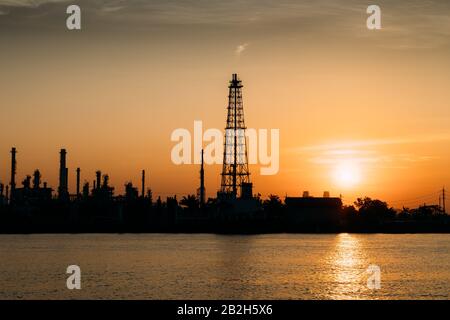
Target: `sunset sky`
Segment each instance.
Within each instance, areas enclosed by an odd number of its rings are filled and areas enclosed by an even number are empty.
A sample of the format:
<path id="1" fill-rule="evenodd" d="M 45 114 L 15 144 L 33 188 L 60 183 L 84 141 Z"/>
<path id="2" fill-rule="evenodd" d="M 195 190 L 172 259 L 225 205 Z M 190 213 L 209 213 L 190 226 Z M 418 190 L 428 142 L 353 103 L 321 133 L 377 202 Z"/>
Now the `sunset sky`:
<path id="1" fill-rule="evenodd" d="M 120 193 L 126 180 L 139 186 L 140 170 L 146 168 L 149 185 L 156 196 L 195 193 L 198 183 L 198 165 L 174 165 L 169 155 L 175 143 L 170 140 L 171 132 L 179 127 L 192 131 L 194 120 L 202 120 L 204 128 L 225 128 L 228 85 L 232 73 L 238 73 L 243 83 L 246 126 L 257 129 L 280 129 L 280 169 L 277 175 L 261 176 L 257 165 L 250 168 L 255 193 L 299 196 L 306 190 L 317 196 L 328 190 L 333 197 L 342 194 L 345 203 L 351 203 L 358 195 L 384 199 L 394 206 L 438 202 L 437 193 L 443 186 L 450 187 L 450 1 L 427 1 L 287 0 L 192 0 L 118 1 L 0 0 L 0 182 L 9 183 L 10 147 L 18 148 L 18 182 L 39 167 L 44 179 L 56 190 L 60 147 L 68 150 L 69 184 L 72 193 L 75 189 L 75 168 L 81 167 L 83 180 L 93 181 L 97 168 L 110 175 L 112 183 Z M 68 31 L 66 27 L 66 6 L 77 3 L 82 9 L 82 31 Z M 214 196 L 220 186 L 221 165 L 210 165 L 205 170 L 207 196 Z M 382 30 L 368 30 L 366 7 L 371 4 L 379 4 L 382 14 Z"/>

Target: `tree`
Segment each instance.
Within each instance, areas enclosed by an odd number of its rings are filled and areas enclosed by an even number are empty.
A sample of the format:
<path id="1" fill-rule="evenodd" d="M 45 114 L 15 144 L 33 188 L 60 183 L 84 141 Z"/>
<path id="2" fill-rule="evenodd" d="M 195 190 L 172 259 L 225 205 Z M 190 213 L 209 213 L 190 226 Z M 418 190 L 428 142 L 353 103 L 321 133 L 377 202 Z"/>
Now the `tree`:
<path id="1" fill-rule="evenodd" d="M 281 214 L 283 205 L 281 199 L 276 195 L 270 194 L 268 198 L 269 199 L 267 199 L 263 201 L 263 205 L 264 211 L 273 216 L 278 216 Z"/>
<path id="2" fill-rule="evenodd" d="M 439 206 L 435 205 L 423 205 L 418 208 L 413 210 L 412 215 L 414 219 L 421 220 L 430 220 L 434 218 L 436 218 L 442 215 L 444 215 L 443 214 Z"/>
<path id="3" fill-rule="evenodd" d="M 194 195 L 190 195 L 186 196 L 182 196 L 184 197 L 180 200 L 180 205 L 185 208 L 189 211 L 193 211 L 199 208 L 199 202 L 196 196 Z"/>
<path id="4" fill-rule="evenodd" d="M 358 223 L 358 219 L 359 217 L 358 212 L 353 205 L 344 205 L 342 208 L 341 222 L 343 226 L 351 227 L 356 226 Z"/>
<path id="5" fill-rule="evenodd" d="M 363 198 L 358 198 L 354 203 L 359 213 L 360 218 L 367 222 L 376 223 L 376 222 L 380 223 L 386 220 L 390 220 L 395 218 L 395 209 L 388 207 L 387 203 L 377 199 L 372 199 L 368 197 Z"/>
<path id="6" fill-rule="evenodd" d="M 409 208 L 403 207 L 401 211 L 398 214 L 398 218 L 402 220 L 407 220 L 411 218 L 412 212 Z"/>

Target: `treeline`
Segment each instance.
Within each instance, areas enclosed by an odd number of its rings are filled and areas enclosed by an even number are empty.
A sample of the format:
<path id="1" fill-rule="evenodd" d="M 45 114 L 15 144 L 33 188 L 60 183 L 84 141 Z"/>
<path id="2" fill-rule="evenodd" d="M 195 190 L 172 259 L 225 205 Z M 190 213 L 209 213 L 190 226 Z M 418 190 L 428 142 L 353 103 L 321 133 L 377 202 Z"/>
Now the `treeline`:
<path id="1" fill-rule="evenodd" d="M 112 197 L 111 192 L 96 191 L 91 195 L 74 199 L 31 199 L 17 203 L 0 205 L 0 233 L 30 233 L 43 232 L 47 233 L 110 232 L 197 232 L 242 233 L 309 232 L 387 232 L 391 233 L 418 232 L 450 232 L 450 220 L 448 215 L 443 212 L 439 206 L 421 206 L 411 209 L 407 208 L 395 209 L 383 201 L 366 197 L 357 199 L 353 205 L 343 206 L 339 198 L 287 198 L 283 200 L 272 194 L 266 200 L 258 196 L 250 200 L 253 210 L 241 212 L 238 205 L 247 206 L 248 202 L 238 200 L 234 202 L 221 201 L 216 198 L 210 198 L 203 204 L 199 202 L 198 197 L 190 195 L 181 198 L 169 197 L 164 201 L 160 198 L 153 202 L 151 193 L 140 197 L 132 187 L 124 196 Z"/>
<path id="2" fill-rule="evenodd" d="M 372 199 L 368 197 L 359 198 L 351 205 L 342 205 L 338 213 L 333 211 L 328 215 L 328 219 L 323 219 L 318 223 L 312 224 L 302 219 L 303 226 L 299 225 L 293 226 L 291 224 L 289 229 L 295 229 L 305 231 L 310 231 L 355 232 L 450 232 L 450 216 L 444 212 L 440 206 L 436 205 L 422 205 L 416 208 L 409 208 L 395 209 L 386 202 L 378 199 Z M 276 195 L 270 195 L 267 199 L 261 202 L 264 210 L 268 216 L 287 223 L 292 222 L 292 213 L 299 215 L 304 214 L 306 210 L 299 208 L 293 210 Z M 313 214 L 319 214 L 316 210 Z"/>

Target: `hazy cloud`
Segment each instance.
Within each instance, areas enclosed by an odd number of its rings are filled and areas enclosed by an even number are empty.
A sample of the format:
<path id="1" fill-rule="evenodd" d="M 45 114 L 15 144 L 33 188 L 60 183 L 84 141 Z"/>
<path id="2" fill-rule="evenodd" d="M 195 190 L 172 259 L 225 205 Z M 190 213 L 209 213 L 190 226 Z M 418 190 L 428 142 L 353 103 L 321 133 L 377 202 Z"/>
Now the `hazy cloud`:
<path id="1" fill-rule="evenodd" d="M 248 47 L 248 43 L 244 43 L 246 44 L 242 44 L 238 45 L 236 49 L 235 50 L 235 54 L 238 56 L 240 56 L 243 51 Z"/>
<path id="2" fill-rule="evenodd" d="M 285 0 L 231 0 L 227 1 L 217 0 L 127 0 L 77 0 L 73 1 L 63 0 L 0 0 L 0 10 L 3 14 L 0 20 L 0 31 L 13 32 L 19 29 L 39 28 L 43 26 L 60 27 L 61 21 L 65 16 L 64 8 L 69 4 L 79 4 L 90 25 L 89 30 L 105 27 L 111 28 L 115 26 L 127 30 L 140 29 L 152 26 L 182 25 L 187 26 L 205 25 L 238 28 L 240 32 L 253 32 L 258 34 L 273 33 L 285 34 L 295 32 L 306 35 L 312 34 L 316 37 L 327 39 L 331 34 L 337 37 L 352 39 L 367 39 L 374 42 L 380 47 L 401 49 L 412 48 L 431 48 L 450 44 L 450 2 L 446 0 L 377 1 L 382 11 L 382 28 L 381 32 L 367 30 L 365 26 L 367 4 L 357 0 L 319 0 L 315 1 Z M 246 47 L 238 47 L 237 52 L 242 52 Z M 208 29 L 196 29 L 197 33 Z"/>
<path id="3" fill-rule="evenodd" d="M 439 158 L 435 156 L 422 155 L 418 155 L 410 153 L 390 154 L 381 154 L 374 150 L 368 150 L 367 155 L 364 156 L 364 152 L 361 152 L 361 155 L 333 155 L 321 154 L 317 156 L 310 158 L 309 161 L 316 164 L 327 165 L 333 165 L 341 162 L 346 160 L 350 160 L 354 163 L 364 164 L 397 163 L 413 163 L 424 162 L 437 159 Z"/>
<path id="4" fill-rule="evenodd" d="M 434 134 L 421 136 L 405 137 L 401 137 L 378 139 L 358 140 L 342 142 L 305 146 L 297 148 L 292 149 L 292 151 L 300 153 L 308 152 L 313 151 L 338 151 L 344 149 L 359 148 L 364 147 L 384 145 L 404 144 L 419 143 L 423 143 L 443 141 L 450 141 L 450 133 L 443 133 L 439 134 Z"/>
<path id="5" fill-rule="evenodd" d="M 403 137 L 387 139 L 382 139 L 362 140 L 307 146 L 295 149 L 294 152 L 306 155 L 309 161 L 315 164 L 322 165 L 334 165 L 346 160 L 350 160 L 354 163 L 365 164 L 374 164 L 395 165 L 402 163 L 405 169 L 407 163 L 413 163 L 424 162 L 439 159 L 435 156 L 425 155 L 420 155 L 412 153 L 403 153 L 381 152 L 372 148 L 377 146 L 396 145 L 404 144 L 427 143 L 443 141 L 450 141 L 450 134 L 438 134 L 436 135 L 409 137 Z"/>

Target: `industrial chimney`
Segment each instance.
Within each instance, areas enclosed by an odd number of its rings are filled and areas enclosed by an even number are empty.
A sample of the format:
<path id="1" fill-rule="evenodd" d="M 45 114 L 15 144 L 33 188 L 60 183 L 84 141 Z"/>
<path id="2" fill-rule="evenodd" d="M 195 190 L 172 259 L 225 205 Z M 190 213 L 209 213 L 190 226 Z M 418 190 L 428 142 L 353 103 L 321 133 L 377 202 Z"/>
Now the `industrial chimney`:
<path id="1" fill-rule="evenodd" d="M 146 197 L 145 196 L 145 170 L 142 170 L 142 182 L 141 180 L 142 184 L 142 198 Z"/>
<path id="2" fill-rule="evenodd" d="M 101 171 L 99 170 L 97 171 L 96 172 L 96 183 L 94 183 L 95 188 L 100 189 L 101 185 Z"/>
<path id="3" fill-rule="evenodd" d="M 58 190 L 60 198 L 64 197 L 68 195 L 68 170 L 66 166 L 66 153 L 67 155 L 66 149 L 61 149 L 60 154 L 60 163 L 59 182 L 59 186 Z"/>
<path id="4" fill-rule="evenodd" d="M 39 189 L 40 187 L 41 179 L 41 175 L 39 170 L 38 169 L 34 171 L 33 178 L 33 188 L 35 189 Z"/>
<path id="5" fill-rule="evenodd" d="M 205 202 L 205 193 L 204 174 L 204 151 L 202 148 L 201 157 L 201 161 L 200 180 L 200 191 L 199 189 L 200 197 L 200 205 L 203 206 L 204 206 Z"/>
<path id="6" fill-rule="evenodd" d="M 80 168 L 77 168 L 76 171 L 76 193 L 77 197 L 80 197 L 80 170 L 81 172 Z"/>
<path id="7" fill-rule="evenodd" d="M 14 196 L 16 184 L 15 180 L 16 172 L 16 154 L 17 152 L 15 147 L 14 146 L 11 150 L 11 171 L 10 190 L 10 201 L 12 201 Z"/>

